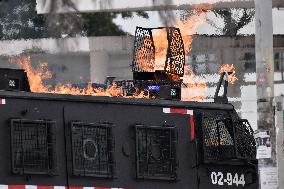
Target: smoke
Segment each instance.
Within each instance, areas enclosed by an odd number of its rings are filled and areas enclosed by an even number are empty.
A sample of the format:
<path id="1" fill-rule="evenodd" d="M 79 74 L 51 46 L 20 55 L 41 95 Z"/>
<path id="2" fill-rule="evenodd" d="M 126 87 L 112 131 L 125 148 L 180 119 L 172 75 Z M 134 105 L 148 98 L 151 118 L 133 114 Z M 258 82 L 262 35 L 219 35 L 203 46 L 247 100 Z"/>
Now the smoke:
<path id="1" fill-rule="evenodd" d="M 164 26 L 168 26 L 166 27 L 172 26 L 175 19 L 176 18 L 174 12 L 172 10 L 168 10 L 164 9 L 166 10 L 160 10 L 158 11 L 160 19 Z M 168 5 L 172 4 L 172 0 L 163 0 L 164 4 Z M 159 4 L 159 0 L 153 0 L 153 6 L 158 6 Z"/>
<path id="2" fill-rule="evenodd" d="M 158 11 L 159 16 L 161 21 L 163 25 L 167 27 L 171 27 L 175 26 L 177 20 L 186 21 L 195 13 L 195 8 L 187 5 L 188 6 L 179 7 L 181 8 L 180 10 L 176 10 L 172 9 L 171 5 L 173 5 L 173 0 L 163 0 L 163 5 L 168 5 L 168 9 L 167 6 L 163 8 L 164 9 Z M 152 0 L 153 2 L 153 6 L 158 6 L 161 4 L 160 0 Z"/>

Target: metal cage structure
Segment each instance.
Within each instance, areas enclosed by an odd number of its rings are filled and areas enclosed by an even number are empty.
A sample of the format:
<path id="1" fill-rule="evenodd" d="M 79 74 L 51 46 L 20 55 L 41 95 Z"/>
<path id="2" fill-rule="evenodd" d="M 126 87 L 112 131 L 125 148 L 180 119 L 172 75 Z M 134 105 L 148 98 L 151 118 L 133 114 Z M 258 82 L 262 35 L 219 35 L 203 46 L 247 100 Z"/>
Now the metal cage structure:
<path id="1" fill-rule="evenodd" d="M 136 175 L 138 179 L 148 179 L 169 180 L 173 181 L 177 179 L 177 166 L 176 151 L 177 135 L 175 127 L 161 126 L 151 126 L 135 125 L 136 143 Z"/>
<path id="2" fill-rule="evenodd" d="M 114 158 L 114 140 L 112 130 L 113 125 L 108 123 L 99 124 L 78 122 L 72 122 L 71 125 L 72 154 L 73 162 L 73 174 L 79 176 L 86 176 L 106 178 L 113 178 L 115 165 Z"/>
<path id="3" fill-rule="evenodd" d="M 167 49 L 164 66 L 164 72 L 182 77 L 184 75 L 185 55 L 184 45 L 181 34 L 179 28 L 170 27 L 148 28 L 137 27 L 135 34 L 134 49 L 132 67 L 133 72 L 155 72 L 155 59 L 156 49 L 153 37 L 153 30 L 165 30 L 167 34 L 167 38 L 166 39 L 168 44 Z"/>
<path id="4" fill-rule="evenodd" d="M 203 158 L 203 162 L 214 162 L 226 160 L 240 159 L 242 160 L 251 161 L 256 160 L 256 144 L 253 135 L 253 131 L 247 120 L 238 119 L 234 120 L 229 116 L 224 113 L 216 113 L 202 113 L 202 120 Z"/>
<path id="5" fill-rule="evenodd" d="M 54 133 L 55 125 L 55 121 L 39 120 L 12 119 L 10 120 L 11 127 L 11 138 L 12 172 L 15 174 L 39 174 L 54 175 L 56 172 L 56 152 L 55 148 L 56 142 L 56 138 Z"/>

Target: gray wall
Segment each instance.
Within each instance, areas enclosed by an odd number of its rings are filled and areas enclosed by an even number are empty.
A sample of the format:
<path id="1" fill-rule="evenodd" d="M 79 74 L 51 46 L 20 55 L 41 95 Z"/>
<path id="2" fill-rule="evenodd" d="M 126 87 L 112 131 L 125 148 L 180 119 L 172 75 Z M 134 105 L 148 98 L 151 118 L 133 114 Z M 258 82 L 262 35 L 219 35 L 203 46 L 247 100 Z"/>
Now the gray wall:
<path id="1" fill-rule="evenodd" d="M 90 82 L 90 57 L 88 53 L 79 53 L 57 54 L 50 54 L 42 53 L 40 54 L 31 54 L 30 56 L 33 67 L 38 67 L 39 63 L 46 62 L 48 63 L 48 70 L 53 73 L 52 79 L 46 80 L 46 84 L 50 85 L 54 85 L 58 83 L 68 83 L 77 84 L 86 83 Z M 7 56 L 2 56 L 0 59 L 0 68 L 16 68 L 21 69 L 21 67 L 9 62 Z"/>

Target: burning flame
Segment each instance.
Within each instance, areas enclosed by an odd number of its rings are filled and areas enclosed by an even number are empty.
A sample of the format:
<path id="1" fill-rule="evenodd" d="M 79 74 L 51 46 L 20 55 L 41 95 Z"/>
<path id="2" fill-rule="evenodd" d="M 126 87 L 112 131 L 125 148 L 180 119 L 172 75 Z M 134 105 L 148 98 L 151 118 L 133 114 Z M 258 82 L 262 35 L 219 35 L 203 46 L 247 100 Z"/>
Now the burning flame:
<path id="1" fill-rule="evenodd" d="M 153 31 L 153 38 L 155 49 L 155 62 L 149 62 L 150 58 L 145 58 L 145 56 L 151 56 L 150 53 L 144 52 L 148 49 L 152 49 L 150 48 L 151 42 L 149 38 L 145 38 L 143 42 L 145 47 L 146 48 L 141 48 L 137 50 L 135 57 L 140 68 L 148 72 L 152 72 L 156 70 L 164 70 L 165 63 L 168 51 L 167 29 L 157 29 Z M 200 4 L 192 6 L 195 10 L 187 19 L 183 20 L 175 20 L 170 23 L 173 27 L 181 29 L 180 30 L 183 41 L 185 49 L 185 53 L 188 54 L 191 50 L 191 46 L 193 39 L 193 35 L 198 27 L 205 23 L 207 18 L 207 12 L 212 8 L 212 4 Z"/>
<path id="2" fill-rule="evenodd" d="M 82 89 L 75 87 L 68 83 L 66 84 L 58 84 L 54 87 L 49 86 L 45 85 L 43 81 L 46 79 L 52 78 L 53 73 L 47 70 L 48 63 L 40 63 L 36 69 L 31 66 L 30 56 L 24 56 L 20 57 L 14 57 L 10 58 L 10 63 L 15 63 L 23 67 L 23 68 L 27 74 L 30 87 L 31 91 L 37 93 L 42 93 L 65 94 L 77 95 L 100 96 L 118 97 L 133 98 L 150 98 L 149 93 L 140 90 L 136 90 L 135 94 L 132 96 L 126 96 L 123 91 L 123 89 L 119 87 L 114 84 L 106 89 L 100 88 L 96 88 L 89 84 L 84 88 Z M 185 74 L 183 78 L 184 84 L 182 94 L 182 101 L 203 101 L 205 98 L 205 93 L 207 89 L 207 85 L 204 79 L 195 75 L 188 65 L 185 68 Z M 235 69 L 233 65 L 225 64 L 220 68 L 220 73 L 225 72 L 233 72 L 229 76 L 229 80 L 232 84 L 234 82 L 238 79 L 235 75 Z M 173 76 L 172 80 L 178 80 L 181 78 L 176 78 Z"/>
<path id="3" fill-rule="evenodd" d="M 185 48 L 185 53 L 188 54 L 192 49 L 191 50 L 191 46 L 193 39 L 193 35 L 191 34 L 195 33 L 196 29 L 206 22 L 207 13 L 211 8 L 212 10 L 212 5 L 210 4 L 199 4 L 194 6 L 195 10 L 196 11 L 185 20 L 184 21 L 180 20 L 176 21 L 174 25 L 180 29 L 182 36 Z M 185 73 L 183 77 L 183 80 L 185 84 L 185 87 L 183 87 L 182 96 L 182 100 L 187 101 L 200 101 L 198 102 L 204 101 L 205 97 L 205 93 L 207 90 L 207 85 L 205 79 L 202 78 L 194 74 L 190 67 L 186 65 L 185 69 Z"/>
<path id="4" fill-rule="evenodd" d="M 49 90 L 49 88 L 43 84 L 43 80 L 47 79 L 52 78 L 52 74 L 51 72 L 47 70 L 47 63 L 40 63 L 38 67 L 35 69 L 31 66 L 30 57 L 26 56 L 24 56 L 20 58 L 16 57 L 11 57 L 10 60 L 11 63 L 15 63 L 23 68 L 27 74 L 30 87 L 30 89 L 32 92 L 36 92 L 47 93 Z"/>
<path id="5" fill-rule="evenodd" d="M 120 97 L 133 98 L 150 98 L 149 95 L 144 93 L 144 91 L 136 91 L 135 95 L 129 97 L 124 94 L 123 89 L 119 87 L 114 84 L 106 89 L 93 87 L 90 83 L 85 88 L 81 89 L 73 86 L 69 83 L 65 84 L 58 84 L 54 87 L 48 86 L 44 84 L 43 80 L 52 78 L 53 73 L 47 70 L 48 63 L 40 63 L 36 69 L 31 66 L 30 56 L 22 56 L 20 57 L 11 57 L 10 60 L 11 63 L 15 63 L 23 68 L 27 74 L 28 79 L 31 91 L 35 93 L 43 93 L 66 94 L 77 95 L 100 96 Z"/>
<path id="6" fill-rule="evenodd" d="M 48 63 L 40 63 L 38 67 L 34 68 L 31 65 L 30 56 L 22 56 L 20 57 L 14 57 L 10 58 L 10 62 L 15 63 L 21 66 L 27 74 L 31 91 L 37 93 L 71 94 L 74 95 L 103 96 L 111 96 L 131 98 L 150 98 L 149 93 L 137 89 L 135 94 L 131 97 L 127 96 L 124 93 L 123 89 L 114 84 L 106 89 L 100 88 L 95 88 L 90 84 L 82 89 L 72 86 L 72 84 L 58 84 L 54 87 L 48 86 L 44 84 L 43 80 L 52 78 L 53 74 L 47 69 Z M 163 70 L 168 49 L 167 32 L 166 30 L 158 30 L 158 32 L 153 33 L 153 38 L 155 46 L 155 62 L 146 62 L 140 60 L 145 60 L 145 56 L 154 56 L 144 51 L 146 49 L 140 49 L 141 52 L 138 51 L 135 56 L 138 61 L 139 67 L 146 71 L 151 72 L 157 70 Z M 208 10 L 212 8 L 210 4 L 201 4 L 199 5 L 195 5 L 195 12 L 184 21 L 178 20 L 173 23 L 174 27 L 180 28 L 181 33 L 184 44 L 186 55 L 191 51 L 191 46 L 193 39 L 193 34 L 199 26 L 203 24 L 206 20 L 206 14 Z M 205 98 L 205 93 L 207 89 L 207 84 L 203 78 L 195 75 L 190 66 L 186 65 L 185 68 L 185 73 L 183 78 L 174 75 L 168 75 L 173 81 L 177 81 L 183 79 L 182 96 L 182 100 L 187 101 L 203 101 Z M 221 67 L 220 72 L 233 72 L 229 77 L 229 82 L 234 83 L 237 79 L 234 66 L 226 64 Z M 149 39 L 145 39 L 143 43 L 149 44 Z"/>
<path id="7" fill-rule="evenodd" d="M 195 10 L 194 13 L 184 20 L 175 20 L 170 24 L 174 27 L 179 28 L 181 33 L 185 49 L 185 53 L 188 54 L 191 50 L 191 46 L 193 39 L 193 35 L 196 31 L 196 29 L 204 23 L 206 22 L 207 14 L 208 10 L 212 9 L 212 5 L 208 4 L 197 4 L 199 5 L 194 5 Z M 153 35 L 153 39 L 155 47 L 155 61 L 154 70 L 163 70 L 165 65 L 165 59 L 168 52 L 167 51 L 168 47 L 167 32 L 164 28 L 164 30 L 159 29 L 161 30 L 154 30 Z M 141 66 L 143 68 L 144 64 L 143 62 Z"/>
<path id="8" fill-rule="evenodd" d="M 194 12 L 187 19 L 183 20 L 174 20 L 171 24 L 172 26 L 180 29 L 181 35 L 184 45 L 185 49 L 185 53 L 188 54 L 191 50 L 191 46 L 193 39 L 193 35 L 196 31 L 197 28 L 206 22 L 208 10 L 212 9 L 212 4 L 199 4 L 194 6 Z M 144 70 L 150 72 L 157 70 L 164 70 L 168 50 L 167 29 L 159 29 L 157 30 L 153 30 L 153 38 L 155 49 L 155 62 L 148 62 L 149 59 L 146 59 L 142 57 L 145 53 L 143 48 L 139 49 L 136 54 L 136 60 L 138 60 L 139 67 Z M 176 77 L 172 80 L 178 80 L 183 79 L 184 83 L 182 94 L 182 100 L 187 101 L 203 101 L 205 97 L 205 93 L 207 89 L 207 86 L 205 80 L 195 75 L 188 65 L 185 69 L 185 73 L 183 78 Z M 144 45 L 149 45 L 149 39 L 144 39 Z"/>
<path id="9" fill-rule="evenodd" d="M 193 39 L 193 35 L 199 27 L 206 22 L 207 16 L 207 12 L 213 8 L 212 5 L 208 4 L 197 4 L 199 5 L 194 5 L 195 11 L 195 12 L 186 19 L 184 20 L 177 20 L 174 24 L 175 27 L 180 28 L 185 48 L 185 51 L 187 55 L 191 50 L 191 46 Z"/>
<path id="10" fill-rule="evenodd" d="M 185 70 L 185 74 L 183 78 L 184 85 L 182 89 L 182 100 L 185 101 L 196 101 L 200 102 L 204 101 L 205 97 L 205 93 L 207 90 L 207 86 L 206 81 L 202 78 L 198 76 L 196 76 L 188 65 L 186 65 Z"/>
<path id="11" fill-rule="evenodd" d="M 235 68 L 233 64 L 225 64 L 223 65 L 222 65 L 219 72 L 220 74 L 224 72 L 228 73 L 228 81 L 233 84 L 239 79 L 236 77 L 236 73 Z"/>
<path id="12" fill-rule="evenodd" d="M 192 70 L 190 69 L 188 65 L 185 68 L 185 74 L 183 78 L 185 85 L 183 88 L 182 95 L 182 100 L 185 101 L 200 101 L 198 102 L 204 101 L 206 92 L 208 87 L 207 86 L 205 79 L 194 74 Z M 235 68 L 233 64 L 225 64 L 220 67 L 219 74 L 220 72 L 220 74 L 224 72 L 228 73 L 228 81 L 232 84 L 234 84 L 238 79 L 236 75 L 236 73 Z"/>

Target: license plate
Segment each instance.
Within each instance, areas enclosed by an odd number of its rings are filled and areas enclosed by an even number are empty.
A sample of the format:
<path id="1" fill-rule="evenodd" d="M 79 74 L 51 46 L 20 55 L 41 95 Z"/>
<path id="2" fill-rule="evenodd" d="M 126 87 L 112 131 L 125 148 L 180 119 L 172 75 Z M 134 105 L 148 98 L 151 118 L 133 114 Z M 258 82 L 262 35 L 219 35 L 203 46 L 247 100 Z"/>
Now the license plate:
<path id="1" fill-rule="evenodd" d="M 243 173 L 233 173 L 229 172 L 211 171 L 213 172 L 209 172 L 210 179 L 212 184 L 214 185 L 225 186 L 231 186 L 244 187 L 246 184 L 245 174 Z"/>

